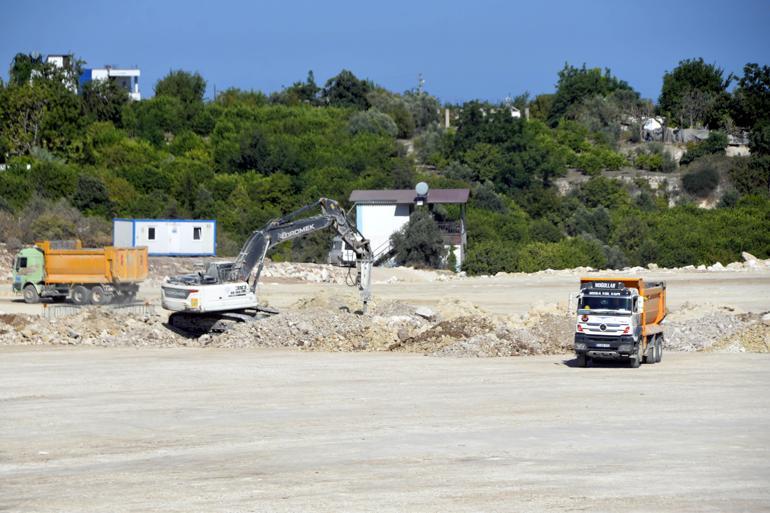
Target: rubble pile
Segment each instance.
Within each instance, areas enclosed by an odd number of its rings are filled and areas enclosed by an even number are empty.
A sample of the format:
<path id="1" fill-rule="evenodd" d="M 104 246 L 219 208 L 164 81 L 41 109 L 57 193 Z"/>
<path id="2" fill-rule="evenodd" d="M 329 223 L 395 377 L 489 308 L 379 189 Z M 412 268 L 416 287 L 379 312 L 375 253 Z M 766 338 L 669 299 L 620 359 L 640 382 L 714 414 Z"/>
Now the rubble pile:
<path id="1" fill-rule="evenodd" d="M 285 279 L 288 280 L 296 280 L 315 283 L 334 283 L 338 284 L 353 283 L 355 279 L 356 268 L 345 268 L 331 265 L 308 263 L 301 263 L 279 262 L 266 261 L 261 277 L 265 279 L 271 278 L 277 281 Z"/>
<path id="2" fill-rule="evenodd" d="M 715 307 L 708 305 L 696 305 L 687 303 L 675 312 L 669 314 L 665 322 L 665 349 L 677 351 L 719 351 L 742 352 L 746 351 L 767 352 L 770 341 L 770 326 L 762 321 L 762 315 L 736 312 L 734 308 L 725 306 Z"/>
<path id="3" fill-rule="evenodd" d="M 266 259 L 260 278 L 275 281 L 286 281 L 290 280 L 317 283 L 332 283 L 343 284 L 355 278 L 355 269 L 338 267 L 324 264 L 304 263 L 276 262 Z M 205 271 L 205 266 L 211 261 L 218 261 L 224 259 L 184 257 L 150 257 L 149 262 L 149 280 L 156 282 L 162 282 L 164 277 Z"/>
<path id="4" fill-rule="evenodd" d="M 19 314 L 0 314 L 0 345 L 82 345 L 105 346 L 145 346 L 164 347 L 180 345 L 186 345 L 186 339 L 166 328 L 163 324 L 166 318 L 156 313 L 151 313 L 140 315 L 107 308 L 93 307 L 85 307 L 76 315 L 49 320 L 43 317 Z"/>
<path id="5" fill-rule="evenodd" d="M 541 354 L 566 354 L 571 352 L 574 334 L 574 319 L 562 305 L 535 305 L 526 316 L 517 317 L 492 315 L 469 303 L 453 300 L 439 302 L 434 308 L 417 307 L 396 301 L 372 302 L 366 315 L 360 313 L 360 303 L 355 293 L 344 295 L 322 293 L 300 301 L 279 314 L 252 322 L 237 324 L 224 334 L 208 334 L 195 338 L 167 327 L 165 313 L 150 310 L 141 314 L 111 308 L 83 307 L 71 316 L 53 319 L 25 314 L 0 314 L 0 345 L 69 345 L 155 347 L 181 346 L 235 348 L 290 348 L 315 351 L 396 351 L 448 357 L 492 357 Z M 768 352 L 770 348 L 770 315 L 740 313 L 731 308 L 686 304 L 666 318 L 666 349 L 676 351 Z"/>

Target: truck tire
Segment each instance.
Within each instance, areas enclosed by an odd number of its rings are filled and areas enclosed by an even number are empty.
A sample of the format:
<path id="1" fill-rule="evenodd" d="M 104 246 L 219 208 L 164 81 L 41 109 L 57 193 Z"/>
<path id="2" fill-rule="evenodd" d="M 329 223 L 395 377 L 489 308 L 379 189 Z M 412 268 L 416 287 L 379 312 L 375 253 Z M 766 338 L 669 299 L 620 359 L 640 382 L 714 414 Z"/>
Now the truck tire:
<path id="1" fill-rule="evenodd" d="M 87 288 L 81 285 L 76 285 L 72 290 L 72 302 L 77 305 L 83 305 L 88 303 L 90 296 L 89 292 Z"/>
<path id="2" fill-rule="evenodd" d="M 576 356 L 576 366 L 579 367 L 588 367 L 589 359 L 587 355 L 585 354 L 581 354 Z"/>
<path id="3" fill-rule="evenodd" d="M 23 292 L 23 296 L 25 303 L 30 304 L 34 304 L 38 303 L 40 299 L 39 295 L 35 286 L 31 284 L 29 284 L 24 287 Z"/>
<path id="4" fill-rule="evenodd" d="M 664 339 L 662 334 L 661 336 L 657 337 L 656 342 L 657 347 L 656 358 L 656 362 L 661 362 L 663 353 L 663 345 Z"/>
<path id="5" fill-rule="evenodd" d="M 98 285 L 91 288 L 89 296 L 89 300 L 91 304 L 98 305 L 105 305 L 110 303 L 112 297 L 106 293 L 103 287 Z"/>
<path id="6" fill-rule="evenodd" d="M 655 343 L 656 337 L 652 336 L 648 338 L 646 355 L 645 353 L 644 358 L 644 363 L 649 364 L 654 364 L 656 361 L 656 347 Z"/>
<path id="7" fill-rule="evenodd" d="M 632 368 L 638 368 L 640 365 L 643 358 L 642 347 L 642 341 L 640 340 L 637 346 L 636 354 L 629 358 L 629 366 Z"/>

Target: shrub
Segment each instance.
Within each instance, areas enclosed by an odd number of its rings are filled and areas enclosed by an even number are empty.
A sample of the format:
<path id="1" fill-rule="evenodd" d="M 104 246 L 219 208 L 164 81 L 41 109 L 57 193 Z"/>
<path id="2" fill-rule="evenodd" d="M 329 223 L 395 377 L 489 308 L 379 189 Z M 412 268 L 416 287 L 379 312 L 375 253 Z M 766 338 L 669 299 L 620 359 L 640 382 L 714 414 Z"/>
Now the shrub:
<path id="1" fill-rule="evenodd" d="M 766 194 L 770 193 L 770 156 L 766 155 L 753 155 L 747 159 L 735 159 L 735 163 L 728 172 L 730 180 L 740 194 Z"/>
<path id="2" fill-rule="evenodd" d="M 468 246 L 463 265 L 463 269 L 470 275 L 494 274 L 500 271 L 509 272 L 514 272 L 518 270 L 517 263 L 517 253 L 513 244 L 502 241 L 489 241 Z"/>
<path id="3" fill-rule="evenodd" d="M 517 260 L 517 270 L 524 272 L 534 272 L 548 268 L 555 269 L 562 269 L 586 266 L 597 268 L 605 267 L 607 261 L 601 243 L 587 238 L 576 237 L 578 238 L 565 239 L 556 243 L 533 242 L 523 247 L 519 252 Z"/>
<path id="4" fill-rule="evenodd" d="M 698 197 L 705 197 L 714 191 L 719 183 L 719 172 L 713 167 L 709 165 L 705 165 L 697 169 L 689 172 L 682 177 L 682 182 L 684 190 L 689 193 Z"/>
<path id="5" fill-rule="evenodd" d="M 391 117 L 374 109 L 370 109 L 364 112 L 356 112 L 350 119 L 348 126 L 349 132 L 353 135 L 364 133 L 379 135 L 387 135 L 395 138 L 399 130 L 397 125 Z"/>
<path id="6" fill-rule="evenodd" d="M 717 131 L 712 131 L 706 140 L 692 144 L 688 144 L 688 151 L 684 154 L 680 160 L 680 165 L 686 165 L 703 156 L 708 155 L 722 153 L 728 144 L 728 139 L 725 134 Z"/>
<path id="7" fill-rule="evenodd" d="M 471 200 L 473 206 L 494 212 L 503 213 L 507 212 L 508 209 L 502 197 L 494 191 L 494 186 L 489 182 L 478 185 L 473 191 Z"/>
<path id="8" fill-rule="evenodd" d="M 603 162 L 600 156 L 593 152 L 585 152 L 579 154 L 577 157 L 577 167 L 586 174 L 590 176 L 596 176 L 603 170 Z"/>

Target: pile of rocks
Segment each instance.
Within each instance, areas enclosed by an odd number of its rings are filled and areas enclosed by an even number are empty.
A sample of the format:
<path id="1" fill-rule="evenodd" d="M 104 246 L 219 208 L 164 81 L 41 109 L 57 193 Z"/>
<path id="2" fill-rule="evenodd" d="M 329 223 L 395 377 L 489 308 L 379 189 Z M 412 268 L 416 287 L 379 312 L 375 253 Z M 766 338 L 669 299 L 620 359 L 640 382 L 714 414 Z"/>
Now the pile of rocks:
<path id="1" fill-rule="evenodd" d="M 356 269 L 352 268 L 344 268 L 330 265 L 309 263 L 271 262 L 267 261 L 263 269 L 261 277 L 265 279 L 272 279 L 273 281 L 294 280 L 316 283 L 330 283 L 343 284 L 347 281 L 351 283 L 355 280 Z"/>
<path id="2" fill-rule="evenodd" d="M 665 330 L 665 346 L 668 350 L 683 351 L 715 351 L 728 350 L 733 352 L 740 351 L 768 352 L 766 341 L 770 344 L 770 319 L 764 322 L 761 314 L 741 313 L 730 307 L 714 307 L 707 305 L 695 305 L 687 303 L 677 311 L 669 315 L 664 322 Z"/>
<path id="3" fill-rule="evenodd" d="M 119 310 L 96 307 L 86 307 L 76 315 L 50 320 L 43 317 L 19 314 L 0 314 L 0 345 L 82 345 L 105 346 L 166 346 L 187 345 L 187 339 L 166 328 L 163 323 L 165 319 L 160 315 L 152 312 L 140 315 L 129 313 L 123 313 Z"/>

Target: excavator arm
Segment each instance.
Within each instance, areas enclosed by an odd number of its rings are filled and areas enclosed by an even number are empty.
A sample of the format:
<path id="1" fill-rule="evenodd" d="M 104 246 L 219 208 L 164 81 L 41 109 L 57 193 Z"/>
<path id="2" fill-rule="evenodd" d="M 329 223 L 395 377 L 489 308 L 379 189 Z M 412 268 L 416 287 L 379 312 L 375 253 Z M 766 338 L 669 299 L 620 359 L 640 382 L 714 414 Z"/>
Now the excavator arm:
<path id="1" fill-rule="evenodd" d="M 225 281 L 242 281 L 249 282 L 252 290 L 256 289 L 263 266 L 267 251 L 278 244 L 328 228 L 334 229 L 353 250 L 357 257 L 357 269 L 356 284 L 361 294 L 365 311 L 368 302 L 371 298 L 371 273 L 373 257 L 370 244 L 352 224 L 347 216 L 336 201 L 322 197 L 317 202 L 303 207 L 289 214 L 271 221 L 264 227 L 252 233 L 224 278 Z M 310 217 L 299 217 L 316 208 L 320 208 L 321 213 Z"/>

